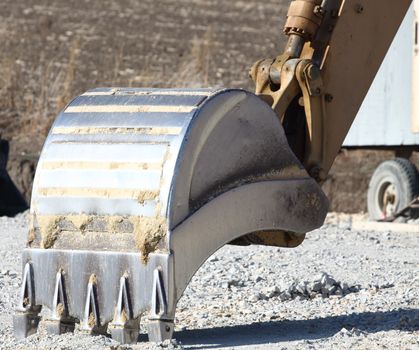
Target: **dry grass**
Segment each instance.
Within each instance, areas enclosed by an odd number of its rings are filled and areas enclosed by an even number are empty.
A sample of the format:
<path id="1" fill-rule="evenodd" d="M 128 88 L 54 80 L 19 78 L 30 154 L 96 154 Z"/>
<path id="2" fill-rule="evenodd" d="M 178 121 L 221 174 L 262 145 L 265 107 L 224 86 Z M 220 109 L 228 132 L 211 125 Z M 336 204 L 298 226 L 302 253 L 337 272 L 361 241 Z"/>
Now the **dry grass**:
<path id="1" fill-rule="evenodd" d="M 79 38 L 74 38 L 69 46 L 68 52 L 65 59 L 47 59 L 42 51 L 28 64 L 5 53 L 0 55 L 0 136 L 10 141 L 12 145 L 9 170 L 17 185 L 29 201 L 33 175 L 41 147 L 56 116 L 71 100 L 85 89 L 79 84 L 78 70 L 82 64 L 80 57 L 84 52 Z M 173 71 L 168 80 L 163 70 L 156 73 L 151 60 L 146 60 L 143 64 L 141 70 L 136 72 L 124 70 L 124 45 L 117 48 L 116 53 L 112 58 L 113 67 L 105 66 L 111 72 L 107 82 L 100 84 L 105 86 L 170 87 L 181 87 L 188 88 L 208 86 L 210 69 L 212 64 L 212 30 L 208 29 L 202 38 L 195 37 L 188 51 L 183 60 Z M 98 75 L 102 73 L 99 66 Z"/>
<path id="2" fill-rule="evenodd" d="M 178 70 L 168 82 L 169 85 L 173 87 L 183 87 L 188 88 L 205 87 L 209 87 L 209 73 L 211 69 L 212 61 L 213 37 L 213 32 L 212 27 L 209 27 L 202 38 L 194 37 L 189 54 L 185 58 Z"/>
<path id="3" fill-rule="evenodd" d="M 19 60 L 13 60 L 5 57 L 0 63 L 0 109 L 1 113 L 0 126 L 4 137 L 10 140 L 30 135 L 36 138 L 44 139 L 47 134 L 54 117 L 74 95 L 74 75 L 78 63 L 79 49 L 78 40 L 74 40 L 69 53 L 68 63 L 64 65 L 53 60 L 48 62 L 41 53 L 35 70 L 27 71 L 24 63 Z"/>
<path id="4" fill-rule="evenodd" d="M 28 72 L 23 62 L 4 57 L 0 64 L 0 108 L 1 112 L 0 127 L 5 138 L 12 139 L 30 135 L 40 139 L 45 138 L 56 114 L 76 95 L 77 88 L 75 78 L 81 50 L 80 41 L 76 37 L 69 48 L 67 63 L 46 60 L 41 53 L 36 64 L 31 65 L 37 69 Z M 211 67 L 212 31 L 210 27 L 202 38 L 195 37 L 191 45 L 190 50 L 182 62 L 169 79 L 165 79 L 162 72 L 160 76 L 152 75 L 149 62 L 145 62 L 141 72 L 122 77 L 120 73 L 124 57 L 124 49 L 122 45 L 115 56 L 112 76 L 112 85 L 121 84 L 128 86 L 148 86 L 163 85 L 171 87 L 200 87 L 209 85 L 209 72 Z"/>

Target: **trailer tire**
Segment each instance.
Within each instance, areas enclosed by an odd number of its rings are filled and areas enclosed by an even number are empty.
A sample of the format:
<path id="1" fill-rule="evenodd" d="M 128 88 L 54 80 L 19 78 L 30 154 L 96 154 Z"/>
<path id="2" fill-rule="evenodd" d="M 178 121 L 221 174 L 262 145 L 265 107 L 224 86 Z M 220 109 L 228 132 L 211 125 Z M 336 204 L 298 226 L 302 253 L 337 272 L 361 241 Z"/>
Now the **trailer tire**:
<path id="1" fill-rule="evenodd" d="M 368 193 L 368 212 L 371 219 L 376 221 L 384 219 L 396 213 L 402 209 L 408 206 L 418 193 L 418 174 L 415 165 L 407 159 L 401 158 L 395 158 L 395 159 L 383 162 L 375 170 L 369 184 Z"/>

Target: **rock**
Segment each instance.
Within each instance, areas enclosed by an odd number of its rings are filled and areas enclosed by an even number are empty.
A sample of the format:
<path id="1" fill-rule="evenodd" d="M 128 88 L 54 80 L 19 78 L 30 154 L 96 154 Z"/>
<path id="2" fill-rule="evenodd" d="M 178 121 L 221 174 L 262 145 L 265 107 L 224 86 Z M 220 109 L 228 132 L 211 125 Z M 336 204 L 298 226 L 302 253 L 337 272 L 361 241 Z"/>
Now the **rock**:
<path id="1" fill-rule="evenodd" d="M 228 283 L 228 287 L 234 286 L 235 287 L 240 287 L 244 285 L 244 282 L 240 280 L 237 280 L 233 279 L 226 282 Z"/>
<path id="2" fill-rule="evenodd" d="M 282 302 L 287 301 L 292 299 L 292 295 L 289 291 L 285 291 L 281 293 L 279 297 Z"/>
<path id="3" fill-rule="evenodd" d="M 269 287 L 262 289 L 262 293 L 268 298 L 271 298 L 278 294 L 281 291 L 275 286 L 271 286 L 273 287 Z"/>
<path id="4" fill-rule="evenodd" d="M 324 287 L 328 289 L 334 286 L 336 283 L 335 279 L 334 279 L 329 275 L 327 273 L 323 273 L 320 281 L 322 285 L 322 287 Z"/>
<path id="5" fill-rule="evenodd" d="M 295 291 L 300 294 L 303 295 L 307 295 L 307 288 L 308 282 L 300 281 L 295 288 Z"/>
<path id="6" fill-rule="evenodd" d="M 344 282 L 340 282 L 340 287 L 344 293 L 348 291 L 349 291 L 349 287 L 348 283 Z"/>

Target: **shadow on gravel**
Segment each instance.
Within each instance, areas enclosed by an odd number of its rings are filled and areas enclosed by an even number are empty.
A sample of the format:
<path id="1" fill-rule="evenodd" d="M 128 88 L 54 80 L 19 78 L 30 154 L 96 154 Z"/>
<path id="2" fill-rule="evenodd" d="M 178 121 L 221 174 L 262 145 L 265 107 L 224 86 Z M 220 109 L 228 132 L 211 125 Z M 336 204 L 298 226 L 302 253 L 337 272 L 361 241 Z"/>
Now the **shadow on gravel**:
<path id="1" fill-rule="evenodd" d="M 225 347 L 264 344 L 291 341 L 320 339 L 333 336 L 344 328 L 348 330 L 355 328 L 358 332 L 375 333 L 383 331 L 399 330 L 414 331 L 419 331 L 419 309 L 399 309 L 399 310 L 384 312 L 370 312 L 305 320 L 283 321 L 277 321 L 240 326 L 222 327 L 207 329 L 189 330 L 176 332 L 174 337 L 188 348 L 199 349 L 205 349 Z"/>

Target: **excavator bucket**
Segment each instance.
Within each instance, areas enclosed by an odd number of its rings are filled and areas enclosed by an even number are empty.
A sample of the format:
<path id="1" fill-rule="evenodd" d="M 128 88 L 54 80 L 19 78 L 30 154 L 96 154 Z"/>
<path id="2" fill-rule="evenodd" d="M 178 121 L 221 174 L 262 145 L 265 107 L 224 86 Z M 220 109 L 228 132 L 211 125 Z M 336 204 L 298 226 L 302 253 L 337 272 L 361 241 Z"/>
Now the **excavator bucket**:
<path id="1" fill-rule="evenodd" d="M 14 317 L 15 334 L 19 339 L 37 331 L 42 307 L 47 331 L 57 334 L 77 329 L 89 333 L 111 333 L 112 337 L 123 343 L 135 342 L 139 334 L 140 317 L 147 317 L 148 334 L 151 341 L 161 341 L 172 337 L 176 305 L 191 278 L 208 257 L 227 243 L 268 245 L 292 247 L 302 243 L 305 233 L 322 226 L 329 204 L 317 183 L 308 175 L 289 147 L 279 119 L 268 105 L 252 93 L 241 90 L 190 90 L 96 89 L 79 96 L 59 115 L 50 132 L 40 158 L 34 182 L 28 245 L 23 254 L 23 275 L 19 307 Z"/>

